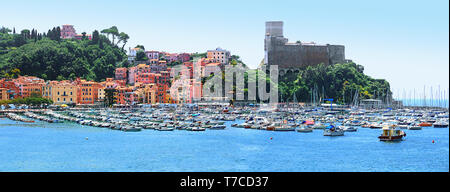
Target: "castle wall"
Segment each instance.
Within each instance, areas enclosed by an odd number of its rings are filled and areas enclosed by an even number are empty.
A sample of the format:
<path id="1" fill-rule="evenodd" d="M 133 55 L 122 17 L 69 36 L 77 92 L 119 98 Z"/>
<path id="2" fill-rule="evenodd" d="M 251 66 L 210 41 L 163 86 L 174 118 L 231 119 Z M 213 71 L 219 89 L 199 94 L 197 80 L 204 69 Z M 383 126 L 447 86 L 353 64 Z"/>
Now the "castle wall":
<path id="1" fill-rule="evenodd" d="M 329 57 L 328 50 L 327 46 L 318 45 L 303 45 L 302 48 L 301 54 L 302 60 L 300 66 L 301 67 L 303 67 L 315 65 L 322 63 L 323 63 L 328 66 L 329 62 Z M 291 66 L 294 67 L 298 67 L 296 66 Z"/>
<path id="2" fill-rule="evenodd" d="M 342 45 L 328 45 L 328 50 L 331 64 L 341 63 L 345 63 L 345 47 Z"/>
<path id="3" fill-rule="evenodd" d="M 326 65 L 339 63 L 343 63 L 346 61 L 345 56 L 345 47 L 342 45 L 325 45 L 294 43 L 288 43 L 288 39 L 283 37 L 283 22 L 266 22 L 266 34 L 264 50 L 265 50 L 265 58 L 264 63 L 270 65 L 277 65 L 282 72 L 315 65 L 322 63 Z"/>

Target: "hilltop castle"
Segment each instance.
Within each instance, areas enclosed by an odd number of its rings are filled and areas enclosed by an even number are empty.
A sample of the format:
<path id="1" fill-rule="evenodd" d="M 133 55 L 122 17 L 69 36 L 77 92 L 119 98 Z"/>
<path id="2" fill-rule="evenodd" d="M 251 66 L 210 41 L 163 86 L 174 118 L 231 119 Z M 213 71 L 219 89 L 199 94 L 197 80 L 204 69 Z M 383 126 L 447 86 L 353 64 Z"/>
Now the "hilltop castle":
<path id="1" fill-rule="evenodd" d="M 287 38 L 283 36 L 283 21 L 266 21 L 265 48 L 264 46 L 265 53 L 264 64 L 269 66 L 272 65 L 277 65 L 281 76 L 289 72 L 298 72 L 300 68 L 315 65 L 322 63 L 326 65 L 347 62 L 345 58 L 345 47 L 342 45 L 332 45 L 328 44 L 324 45 L 315 44 L 314 42 L 308 43 L 303 43 L 298 41 L 295 43 L 289 43 Z"/>

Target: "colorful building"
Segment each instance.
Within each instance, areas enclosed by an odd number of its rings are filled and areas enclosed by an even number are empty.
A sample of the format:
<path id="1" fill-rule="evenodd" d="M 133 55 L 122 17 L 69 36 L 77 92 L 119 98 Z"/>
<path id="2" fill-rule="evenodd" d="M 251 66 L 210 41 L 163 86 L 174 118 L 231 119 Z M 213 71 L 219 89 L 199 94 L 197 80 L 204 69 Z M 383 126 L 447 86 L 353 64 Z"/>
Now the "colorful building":
<path id="1" fill-rule="evenodd" d="M 231 56 L 229 51 L 226 50 L 219 47 L 214 50 L 208 50 L 207 53 L 207 57 L 208 59 L 212 59 L 215 62 L 221 63 L 223 65 L 229 64 L 228 63 Z"/>
<path id="2" fill-rule="evenodd" d="M 9 99 L 8 95 L 7 90 L 6 88 L 0 88 L 0 101 L 7 100 Z"/>
<path id="3" fill-rule="evenodd" d="M 160 54 L 160 52 L 156 51 L 145 51 L 146 56 L 150 59 L 149 60 L 155 59 L 153 60 L 159 60 Z"/>
<path id="4" fill-rule="evenodd" d="M 51 99 L 55 104 L 76 104 L 77 102 L 77 95 L 78 88 L 76 84 L 72 82 L 68 81 L 60 81 L 62 82 L 54 81 L 50 81 L 45 84 L 42 89 L 42 96 L 45 98 Z"/>
<path id="5" fill-rule="evenodd" d="M 116 68 L 115 73 L 115 79 L 118 80 L 127 80 L 127 68 Z"/>
<path id="6" fill-rule="evenodd" d="M 19 87 L 17 87 L 13 80 L 9 79 L 3 79 L 1 80 L 0 81 L 0 88 L 2 88 L 6 89 L 7 98 L 10 99 L 14 99 L 19 97 L 20 95 L 20 91 Z"/>
<path id="7" fill-rule="evenodd" d="M 45 84 L 45 81 L 42 79 L 37 77 L 31 76 L 19 76 L 19 77 L 13 80 L 15 84 L 19 89 L 19 96 L 24 98 L 27 97 L 31 96 L 31 92 L 32 93 L 42 94 L 42 88 Z"/>
<path id="8" fill-rule="evenodd" d="M 61 38 L 64 39 L 69 39 L 73 38 L 77 35 L 75 30 L 73 26 L 74 25 L 62 25 L 61 32 Z"/>
<path id="9" fill-rule="evenodd" d="M 83 80 L 78 79 L 77 78 L 76 83 L 78 87 L 77 94 L 77 104 L 93 104 L 98 101 L 98 92 L 100 87 L 101 89 L 101 84 L 96 82 Z"/>

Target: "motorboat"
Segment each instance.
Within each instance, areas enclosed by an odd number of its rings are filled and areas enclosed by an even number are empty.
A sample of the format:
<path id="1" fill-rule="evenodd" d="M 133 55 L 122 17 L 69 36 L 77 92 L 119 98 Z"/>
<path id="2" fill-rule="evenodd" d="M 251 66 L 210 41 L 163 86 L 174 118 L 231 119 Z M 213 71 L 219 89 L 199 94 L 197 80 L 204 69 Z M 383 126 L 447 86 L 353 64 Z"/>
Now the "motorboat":
<path id="1" fill-rule="evenodd" d="M 404 139 L 402 138 L 406 136 L 406 133 L 401 130 L 396 126 L 385 126 L 382 128 L 382 132 L 381 136 L 377 137 L 381 140 L 379 141 L 400 141 Z"/>
<path id="2" fill-rule="evenodd" d="M 433 126 L 435 128 L 444 128 L 448 127 L 448 123 L 447 123 L 443 121 L 438 121 L 434 123 Z"/>
<path id="3" fill-rule="evenodd" d="M 329 126 L 325 129 L 324 130 L 323 135 L 326 136 L 344 136 L 344 130 L 340 128 L 333 126 L 335 125 L 331 125 Z"/>

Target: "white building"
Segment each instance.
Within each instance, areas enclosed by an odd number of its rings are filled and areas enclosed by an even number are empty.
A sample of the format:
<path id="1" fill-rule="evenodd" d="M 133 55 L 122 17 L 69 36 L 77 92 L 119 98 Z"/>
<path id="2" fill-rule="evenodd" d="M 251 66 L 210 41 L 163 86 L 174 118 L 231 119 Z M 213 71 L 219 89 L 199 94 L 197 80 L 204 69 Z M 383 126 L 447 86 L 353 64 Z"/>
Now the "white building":
<path id="1" fill-rule="evenodd" d="M 229 62 L 230 56 L 231 58 L 230 52 L 226 50 L 219 47 L 214 50 L 208 50 L 207 53 L 207 57 L 208 59 L 212 59 L 215 63 L 216 62 L 223 64 L 228 64 Z"/>

